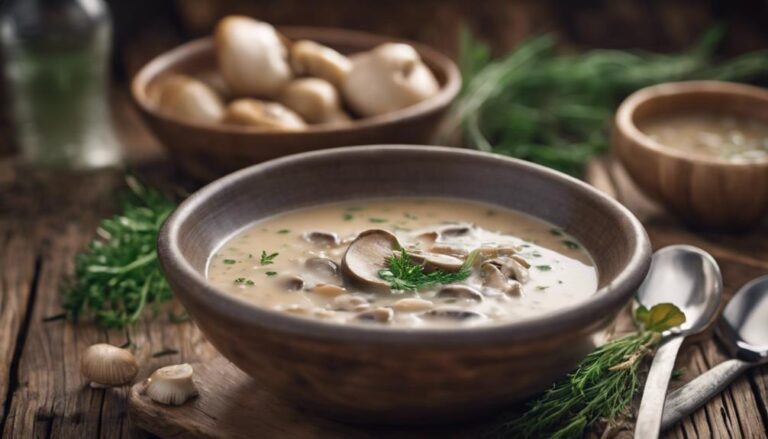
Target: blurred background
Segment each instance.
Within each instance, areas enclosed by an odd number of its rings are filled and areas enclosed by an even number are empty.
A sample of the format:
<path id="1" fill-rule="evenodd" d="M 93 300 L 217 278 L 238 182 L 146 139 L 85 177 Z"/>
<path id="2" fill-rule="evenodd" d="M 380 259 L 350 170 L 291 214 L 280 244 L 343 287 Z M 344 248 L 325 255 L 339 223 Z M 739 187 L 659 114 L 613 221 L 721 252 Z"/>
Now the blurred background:
<path id="1" fill-rule="evenodd" d="M 728 57 L 768 47 L 768 0 L 715 0 L 711 1 L 677 0 L 642 1 L 638 0 L 509 1 L 431 0 L 405 1 L 381 0 L 327 0 L 323 1 L 283 0 L 177 0 L 142 0 L 124 1 L 112 0 L 107 2 L 111 11 L 114 30 L 110 58 L 111 74 L 110 99 L 116 132 L 122 143 L 130 145 L 125 152 L 130 160 L 162 153 L 136 115 L 127 92 L 127 84 L 134 73 L 151 58 L 187 40 L 210 33 L 219 18 L 229 14 L 246 14 L 277 25 L 304 25 L 343 27 L 409 39 L 428 44 L 455 58 L 458 54 L 460 30 L 468 29 L 479 39 L 489 44 L 494 55 L 504 54 L 528 36 L 554 31 L 565 48 L 584 49 L 596 47 L 644 49 L 661 52 L 675 52 L 689 47 L 708 29 L 717 24 L 725 25 L 727 32 L 717 50 L 717 56 Z M 8 158 L 16 150 L 7 89 L 3 89 L 0 101 L 3 105 L 0 117 L 0 157 Z M 36 0 L 31 3 L 55 3 L 62 0 Z"/>

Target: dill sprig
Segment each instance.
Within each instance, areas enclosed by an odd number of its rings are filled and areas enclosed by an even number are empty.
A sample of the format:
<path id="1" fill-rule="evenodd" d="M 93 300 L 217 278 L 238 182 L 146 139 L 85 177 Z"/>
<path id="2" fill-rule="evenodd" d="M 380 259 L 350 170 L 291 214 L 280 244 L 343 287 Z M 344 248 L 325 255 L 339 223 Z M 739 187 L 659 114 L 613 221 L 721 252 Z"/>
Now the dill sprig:
<path id="1" fill-rule="evenodd" d="M 712 79 L 738 81 L 764 78 L 768 67 L 768 51 L 753 52 L 721 63 L 715 63 L 713 55 L 723 33 L 722 28 L 714 28 L 703 35 L 699 43 L 689 50 L 678 54 L 661 54 L 635 51 L 595 50 L 578 54 L 559 54 L 555 47 L 557 42 L 552 35 L 533 37 L 499 59 L 491 60 L 489 49 L 466 32 L 462 34 L 460 61 L 464 83 L 462 92 L 441 130 L 441 143 L 462 143 L 470 147 L 525 159 L 575 175 L 582 175 L 587 162 L 594 156 L 607 150 L 609 145 L 608 129 L 614 110 L 623 98 L 640 88 L 662 82 L 695 79 Z"/>
<path id="2" fill-rule="evenodd" d="M 615 423 L 623 416 L 628 415 L 630 405 L 640 388 L 639 369 L 642 359 L 652 354 L 661 339 L 661 332 L 685 322 L 685 315 L 672 304 L 656 304 L 650 311 L 644 308 L 636 318 L 643 327 L 641 331 L 609 342 L 589 354 L 571 374 L 548 390 L 540 397 L 529 404 L 528 410 L 521 416 L 504 419 L 483 436 L 487 438 L 531 438 L 546 437 L 556 439 L 580 439 L 589 427 L 600 421 Z"/>
<path id="3" fill-rule="evenodd" d="M 387 268 L 379 271 L 378 275 L 382 279 L 388 282 L 393 290 L 398 291 L 415 291 L 437 285 L 448 284 L 461 281 L 466 279 L 470 276 L 476 253 L 471 253 L 461 268 L 455 272 L 448 272 L 440 270 L 434 270 L 426 274 L 422 265 L 414 262 L 408 254 L 405 249 L 401 249 L 400 254 L 389 257 L 386 262 Z"/>
<path id="4" fill-rule="evenodd" d="M 147 188 L 130 176 L 126 180 L 129 190 L 122 202 L 121 213 L 102 221 L 97 230 L 97 236 L 76 259 L 73 278 L 62 291 L 62 301 L 64 309 L 70 319 L 77 320 L 82 316 L 89 316 L 100 326 L 111 328 L 121 328 L 137 321 L 146 307 L 169 300 L 172 296 L 171 290 L 161 271 L 157 258 L 156 242 L 160 226 L 175 207 L 175 203 L 158 191 Z"/>
<path id="5" fill-rule="evenodd" d="M 274 259 L 280 254 L 276 252 L 269 254 L 264 250 L 263 249 L 260 258 L 260 265 L 270 265 L 274 263 Z"/>

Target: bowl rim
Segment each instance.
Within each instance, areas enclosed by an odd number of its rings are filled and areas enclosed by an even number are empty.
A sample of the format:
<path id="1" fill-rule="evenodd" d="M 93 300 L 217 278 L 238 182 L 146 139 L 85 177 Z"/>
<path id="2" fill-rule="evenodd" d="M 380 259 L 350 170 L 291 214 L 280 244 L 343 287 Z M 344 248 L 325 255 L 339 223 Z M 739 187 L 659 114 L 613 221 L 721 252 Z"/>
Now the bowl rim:
<path id="1" fill-rule="evenodd" d="M 335 132 L 353 132 L 383 126 L 396 122 L 401 123 L 413 120 L 448 106 L 459 93 L 462 82 L 461 75 L 455 62 L 437 50 L 423 44 L 404 39 L 358 31 L 328 27 L 290 26 L 275 26 L 279 32 L 290 35 L 310 35 L 318 40 L 335 39 L 366 41 L 377 44 L 388 42 L 406 43 L 414 47 L 421 57 L 437 68 L 445 77 L 445 82 L 440 88 L 437 94 L 423 101 L 402 109 L 375 116 L 353 119 L 350 123 L 341 125 L 327 124 L 308 125 L 304 131 L 277 131 L 266 128 L 211 123 L 193 122 L 160 111 L 149 101 L 148 86 L 153 79 L 167 70 L 169 66 L 177 63 L 187 58 L 213 49 L 214 41 L 213 36 L 206 36 L 188 41 L 153 58 L 142 67 L 134 76 L 130 85 L 131 95 L 138 106 L 145 112 L 166 122 L 171 122 L 188 128 L 203 129 L 220 133 L 284 135 L 292 135 L 296 136 Z"/>
<path id="2" fill-rule="evenodd" d="M 629 96 L 620 104 L 615 116 L 615 129 L 629 139 L 634 146 L 646 149 L 651 152 L 668 158 L 686 161 L 691 163 L 742 169 L 746 168 L 763 168 L 768 167 L 768 158 L 742 162 L 731 161 L 686 153 L 663 144 L 654 140 L 639 129 L 635 123 L 634 116 L 638 107 L 654 99 L 678 95 L 692 95 L 709 94 L 713 96 L 724 95 L 736 96 L 740 99 L 754 99 L 763 100 L 768 107 L 768 89 L 746 84 L 725 81 L 709 80 L 696 80 L 690 81 L 667 82 L 646 87 L 636 91 Z"/>
<path id="3" fill-rule="evenodd" d="M 651 248 L 649 238 L 639 220 L 624 206 L 586 183 L 548 168 L 520 160 L 489 153 L 446 147 L 406 145 L 370 145 L 327 149 L 288 156 L 248 167 L 225 176 L 201 188 L 181 203 L 165 222 L 160 231 L 158 241 L 158 253 L 162 268 L 168 279 L 180 286 L 174 289 L 183 304 L 187 299 L 247 326 L 257 325 L 272 330 L 310 338 L 376 345 L 424 345 L 447 346 L 520 341 L 552 335 L 576 328 L 586 327 L 604 320 L 605 311 L 622 307 L 634 294 L 633 285 L 639 285 L 646 274 L 651 262 Z M 352 154 L 385 154 L 411 150 L 417 148 L 437 154 L 453 156 L 455 160 L 480 160 L 505 163 L 512 167 L 525 167 L 542 177 L 555 179 L 564 185 L 568 185 L 613 211 L 631 233 L 628 261 L 618 275 L 588 298 L 574 305 L 534 317 L 503 324 L 468 328 L 395 328 L 357 325 L 345 325 L 294 316 L 260 307 L 216 288 L 186 260 L 179 246 L 180 227 L 190 215 L 222 190 L 254 175 L 271 169 L 323 158 L 327 159 Z"/>

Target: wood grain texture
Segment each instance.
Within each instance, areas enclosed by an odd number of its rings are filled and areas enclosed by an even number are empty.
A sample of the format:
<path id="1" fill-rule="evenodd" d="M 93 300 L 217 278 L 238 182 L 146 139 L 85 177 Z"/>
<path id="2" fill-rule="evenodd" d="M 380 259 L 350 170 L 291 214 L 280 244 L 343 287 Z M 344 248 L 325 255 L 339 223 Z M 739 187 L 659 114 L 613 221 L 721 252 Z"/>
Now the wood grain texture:
<path id="1" fill-rule="evenodd" d="M 19 169 L 13 163 L 1 162 L 0 167 L 0 326 L 0 353 L 0 387 L 5 385 L 0 401 L 8 401 L 0 419 L 4 437 L 69 437 L 142 438 L 148 435 L 126 419 L 128 389 L 94 390 L 86 388 L 77 370 L 79 353 L 92 342 L 105 341 L 120 345 L 127 339 L 126 333 L 104 331 L 85 324 L 75 325 L 58 320 L 46 323 L 41 318 L 60 313 L 57 290 L 64 274 L 70 270 L 74 252 L 92 237 L 96 220 L 113 211 L 113 187 L 107 179 L 53 179 L 53 183 L 31 178 L 28 171 Z M 620 166 L 608 159 L 597 164 L 603 181 L 611 185 L 610 190 L 643 220 L 656 248 L 675 243 L 690 243 L 701 247 L 713 254 L 723 269 L 727 297 L 748 280 L 768 272 L 768 227 L 763 226 L 758 233 L 746 235 L 700 234 L 689 231 L 638 192 Z M 753 439 L 767 437 L 768 367 L 764 366 L 750 371 L 725 392 L 665 435 L 670 438 L 696 438 L 725 437 Z M 148 317 L 129 331 L 142 367 L 138 380 L 164 364 L 210 360 L 218 355 L 191 323 L 170 324 L 164 312 L 155 321 Z M 120 129 L 130 135 L 131 155 L 142 162 L 148 159 L 152 162 L 141 167 L 157 183 L 179 181 L 166 163 L 156 164 L 153 159 L 159 156 L 157 145 L 140 125 L 130 107 L 121 107 L 118 112 L 134 116 L 120 119 L 135 122 Z M 725 358 L 716 341 L 705 339 L 685 345 L 678 366 L 686 372 L 679 386 Z M 25 337 L 19 338 L 23 311 L 33 296 L 34 300 Z M 154 358 L 152 354 L 168 348 L 179 350 L 178 354 Z M 626 318 L 620 322 L 617 332 L 631 330 L 631 323 Z M 171 435 L 194 437 L 180 429 Z M 284 429 L 273 437 L 290 437 Z M 387 432 L 376 431 L 367 435 L 381 437 Z M 14 369 L 9 362 L 14 356 L 18 365 Z"/>

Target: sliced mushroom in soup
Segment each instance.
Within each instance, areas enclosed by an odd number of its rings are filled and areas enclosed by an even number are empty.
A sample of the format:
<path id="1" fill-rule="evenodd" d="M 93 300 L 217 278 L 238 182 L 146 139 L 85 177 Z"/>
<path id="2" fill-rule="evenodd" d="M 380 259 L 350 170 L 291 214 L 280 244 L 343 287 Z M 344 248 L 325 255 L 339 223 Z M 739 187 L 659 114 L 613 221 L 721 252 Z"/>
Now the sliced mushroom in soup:
<path id="1" fill-rule="evenodd" d="M 256 222 L 224 243 L 209 259 L 206 275 L 212 284 L 257 306 L 303 318 L 322 320 L 330 323 L 397 328 L 439 328 L 484 326 L 513 322 L 572 305 L 595 293 L 597 286 L 597 272 L 589 255 L 574 238 L 544 222 L 508 209 L 464 200 L 437 198 L 383 198 L 314 206 L 287 212 Z"/>

